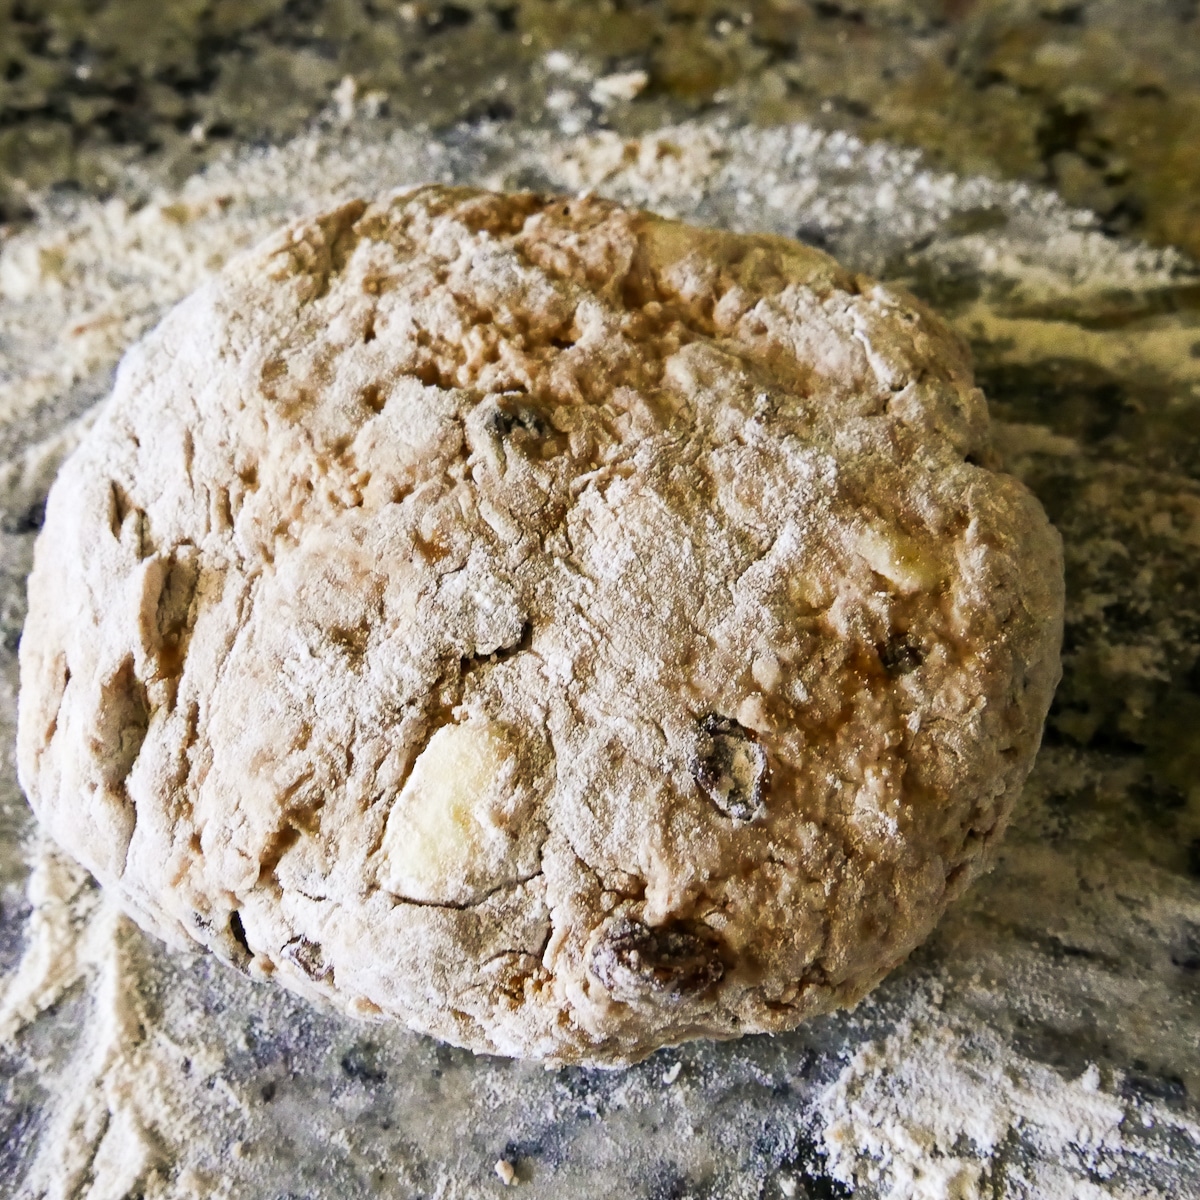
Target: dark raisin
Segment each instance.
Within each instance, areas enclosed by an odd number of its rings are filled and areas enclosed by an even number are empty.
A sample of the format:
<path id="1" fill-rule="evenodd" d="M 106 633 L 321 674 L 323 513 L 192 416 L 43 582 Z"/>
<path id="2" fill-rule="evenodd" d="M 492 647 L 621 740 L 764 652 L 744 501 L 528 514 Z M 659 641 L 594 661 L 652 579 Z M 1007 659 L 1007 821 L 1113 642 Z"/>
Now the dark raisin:
<path id="1" fill-rule="evenodd" d="M 629 999 L 653 993 L 675 1000 L 707 991 L 721 979 L 725 969 L 717 936 L 705 927 L 678 923 L 652 928 L 628 918 L 613 924 L 593 950 L 591 964 L 593 973 L 615 997 Z"/>
<path id="2" fill-rule="evenodd" d="M 327 978 L 331 973 L 331 969 L 325 962 L 320 945 L 302 936 L 297 936 L 285 944 L 281 950 L 281 956 L 298 967 L 311 979 L 318 982 Z"/>
<path id="3" fill-rule="evenodd" d="M 489 433 L 498 438 L 507 439 L 515 432 L 520 430 L 539 438 L 545 437 L 552 431 L 545 417 L 532 406 L 502 398 L 491 407 L 484 418 L 485 427 Z"/>
<path id="4" fill-rule="evenodd" d="M 906 633 L 893 636 L 878 648 L 879 657 L 882 665 L 888 674 L 895 677 L 907 674 L 919 667 L 924 659 L 924 653 L 919 643 L 910 635 Z"/>
<path id="5" fill-rule="evenodd" d="M 735 720 L 710 713 L 700 721 L 692 770 L 693 777 L 700 788 L 724 815 L 738 821 L 751 821 L 763 812 L 769 776 L 766 752 L 753 733 Z"/>

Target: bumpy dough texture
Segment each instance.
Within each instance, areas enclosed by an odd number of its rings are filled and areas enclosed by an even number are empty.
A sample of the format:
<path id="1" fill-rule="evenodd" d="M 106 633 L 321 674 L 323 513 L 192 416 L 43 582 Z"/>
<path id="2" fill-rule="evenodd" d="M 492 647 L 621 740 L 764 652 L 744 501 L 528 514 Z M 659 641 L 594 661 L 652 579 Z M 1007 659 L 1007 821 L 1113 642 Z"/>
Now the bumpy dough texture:
<path id="1" fill-rule="evenodd" d="M 343 208 L 284 230 L 177 307 L 122 363 L 112 398 L 51 491 L 21 648 L 19 759 L 23 784 L 43 823 L 151 930 L 177 944 L 200 941 L 225 960 L 359 1016 L 386 1016 L 475 1050 L 582 1063 L 624 1064 L 681 1039 L 779 1030 L 860 997 L 927 935 L 945 906 L 983 868 L 1030 767 L 1060 667 L 1062 548 L 1035 499 L 1015 480 L 985 469 L 987 413 L 960 342 L 919 304 L 789 240 L 697 229 L 608 203 L 433 187 Z"/>

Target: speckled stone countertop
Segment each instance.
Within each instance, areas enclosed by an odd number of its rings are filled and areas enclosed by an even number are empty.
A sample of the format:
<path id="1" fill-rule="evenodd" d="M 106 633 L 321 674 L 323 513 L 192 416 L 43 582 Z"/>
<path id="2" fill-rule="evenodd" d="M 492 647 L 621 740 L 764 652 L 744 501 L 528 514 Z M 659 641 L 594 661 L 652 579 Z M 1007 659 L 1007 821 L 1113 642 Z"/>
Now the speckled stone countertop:
<path id="1" fill-rule="evenodd" d="M 1200 13 L 1196 0 L 828 3 L 586 2 L 384 3 L 374 0 L 51 0 L 0 7 L 0 469 L 0 1194 L 36 1197 L 284 1198 L 554 1196 L 1063 1200 L 1200 1195 L 1200 276 L 1190 255 L 1200 251 Z M 780 1037 L 668 1050 L 627 1073 L 559 1071 L 478 1058 L 402 1032 L 339 1020 L 199 956 L 173 955 L 139 933 L 37 835 L 16 783 L 11 750 L 24 584 L 46 487 L 126 347 L 208 271 L 282 220 L 340 196 L 429 178 L 597 191 L 709 223 L 798 234 L 929 299 L 972 344 L 1002 462 L 1035 490 L 1065 538 L 1068 592 L 1064 674 L 1037 766 L 995 869 L 945 919 L 932 939 L 859 1008 Z"/>
<path id="2" fill-rule="evenodd" d="M 556 77 L 547 52 L 568 52 L 595 76 L 644 70 L 648 85 L 629 100 L 596 104 L 612 127 L 634 132 L 713 107 L 761 125 L 803 121 L 918 147 L 951 170 L 1041 181 L 1100 215 L 1106 228 L 1200 252 L 1200 8 L 1195 0 L 765 0 L 734 4 L 715 0 L 510 0 L 392 3 L 361 0 L 8 0 L 0 9 L 0 218 L 17 219 L 27 211 L 27 189 L 74 186 L 96 194 L 117 187 L 130 163 L 143 164 L 153 178 L 181 178 L 233 142 L 280 139 L 298 131 L 348 74 L 377 99 L 389 120 L 442 127 L 485 119 L 527 124 L 545 120 Z"/>

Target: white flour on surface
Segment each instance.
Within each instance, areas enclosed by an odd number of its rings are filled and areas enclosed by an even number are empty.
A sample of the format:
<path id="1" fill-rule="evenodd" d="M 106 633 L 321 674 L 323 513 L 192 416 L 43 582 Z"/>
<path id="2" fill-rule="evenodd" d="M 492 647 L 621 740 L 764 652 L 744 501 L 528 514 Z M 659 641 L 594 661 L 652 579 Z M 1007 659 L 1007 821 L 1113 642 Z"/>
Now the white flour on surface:
<path id="1" fill-rule="evenodd" d="M 1066 1080 L 1045 1066 L 1021 1059 L 990 1029 L 965 1028 L 946 1020 L 935 1005 L 918 1001 L 891 1036 L 858 1049 L 834 1085 L 820 1099 L 824 1143 L 834 1177 L 850 1184 L 861 1178 L 881 1184 L 881 1195 L 926 1200 L 973 1200 L 994 1195 L 989 1159 L 1017 1130 L 1042 1154 L 1026 1176 L 1009 1175 L 1004 1194 L 1051 1200 L 1135 1196 L 1126 1187 L 1102 1187 L 1104 1176 L 1114 1173 L 1108 1159 L 1130 1153 L 1121 1133 L 1127 1114 L 1124 1104 L 1102 1089 L 1100 1070 L 1093 1063 L 1075 1080 Z M 1102 1182 L 1080 1177 L 1096 1174 Z"/>
<path id="2" fill-rule="evenodd" d="M 17 1195 L 57 1197 L 472 1197 L 503 1192 L 494 1163 L 511 1162 L 522 1196 L 592 1196 L 599 1177 L 610 1195 L 859 1196 L 937 1200 L 1180 1197 L 1200 1190 L 1200 1138 L 1192 1100 L 1200 1084 L 1200 1012 L 1168 958 L 1200 925 L 1200 888 L 1157 865 L 1171 836 L 1127 837 L 1131 769 L 1119 757 L 1048 746 L 994 875 L 977 886 L 920 953 L 855 1012 L 782 1037 L 667 1051 L 624 1075 L 560 1072 L 468 1056 L 398 1031 L 369 1029 L 319 1013 L 200 957 L 172 956 L 149 942 L 32 831 L 10 766 L 16 656 L 6 655 L 0 686 L 0 899 L 5 924 L 22 912 L 23 938 L 0 992 L 0 1107 L 6 1112 L 0 1174 Z M 457 132 L 443 140 L 374 133 L 369 119 L 331 122 L 281 148 L 243 153 L 139 207 L 83 200 L 57 205 L 0 246 L 0 502 L 8 519 L 0 548 L 0 616 L 8 635 L 18 630 L 34 522 L 26 519 L 78 434 L 71 426 L 106 389 L 118 356 L 173 303 L 234 254 L 286 220 L 340 200 L 428 180 L 595 191 L 692 220 L 818 239 L 850 266 L 891 276 L 977 281 L 947 314 L 1003 366 L 1067 356 L 1164 387 L 1181 404 L 1200 388 L 1197 322 L 1185 311 L 1123 324 L 1107 317 L 1195 280 L 1180 256 L 1108 239 L 1044 191 L 929 171 L 916 154 L 803 128 L 755 131 L 699 122 L 639 138 Z M 1054 470 L 1094 490 L 1095 521 L 1067 561 L 1089 563 L 1128 536 L 1116 526 L 1126 465 L 1089 466 L 1081 439 L 1028 418 L 998 429 L 997 448 L 1032 485 Z M 1155 476 L 1157 491 L 1138 490 L 1165 546 L 1194 556 L 1200 499 L 1191 480 Z M 1114 648 L 1153 676 L 1153 646 Z"/>

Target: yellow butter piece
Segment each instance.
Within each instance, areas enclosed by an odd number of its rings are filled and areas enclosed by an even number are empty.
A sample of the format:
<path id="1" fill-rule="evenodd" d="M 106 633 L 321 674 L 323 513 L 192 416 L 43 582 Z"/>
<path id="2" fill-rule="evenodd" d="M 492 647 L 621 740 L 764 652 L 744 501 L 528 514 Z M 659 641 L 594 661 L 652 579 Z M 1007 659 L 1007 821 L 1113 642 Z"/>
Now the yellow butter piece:
<path id="1" fill-rule="evenodd" d="M 858 536 L 857 550 L 873 571 L 888 580 L 903 594 L 937 588 L 944 576 L 943 567 L 933 550 L 914 538 L 894 530 L 883 531 L 869 527 Z"/>
<path id="2" fill-rule="evenodd" d="M 444 726 L 434 733 L 412 770 L 389 815 L 382 844 L 383 865 L 378 876 L 381 886 L 394 894 L 428 902 L 458 902 L 482 882 L 479 877 L 494 859 L 494 842 L 504 834 L 494 821 L 496 784 L 510 753 L 501 731 L 486 722 Z"/>

